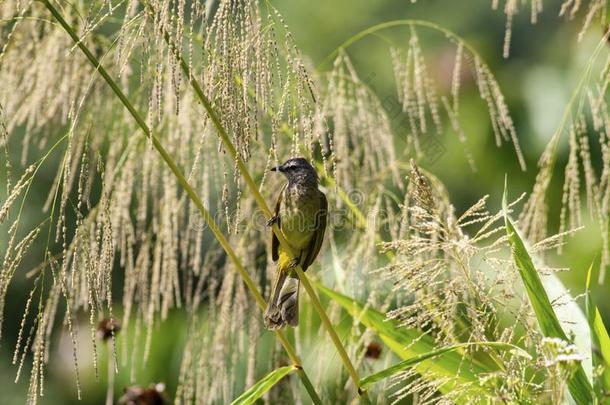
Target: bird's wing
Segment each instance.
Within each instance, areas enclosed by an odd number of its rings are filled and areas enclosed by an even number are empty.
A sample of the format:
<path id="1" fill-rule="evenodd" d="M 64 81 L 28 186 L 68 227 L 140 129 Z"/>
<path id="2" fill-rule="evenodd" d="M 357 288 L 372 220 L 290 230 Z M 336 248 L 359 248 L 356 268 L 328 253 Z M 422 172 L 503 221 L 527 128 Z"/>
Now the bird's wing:
<path id="1" fill-rule="evenodd" d="M 328 202 L 323 192 L 319 192 L 320 198 L 320 208 L 316 215 L 315 228 L 311 241 L 308 247 L 306 257 L 302 263 L 302 267 L 304 271 L 311 265 L 317 256 L 323 242 L 327 222 Z"/>
<path id="2" fill-rule="evenodd" d="M 278 260 L 279 256 L 278 251 L 279 245 L 279 241 L 272 229 L 272 258 L 274 262 Z M 279 215 L 280 206 L 282 201 L 283 195 L 286 185 L 284 185 L 280 192 L 278 197 L 273 215 L 274 217 Z M 281 222 L 277 224 L 281 228 Z"/>

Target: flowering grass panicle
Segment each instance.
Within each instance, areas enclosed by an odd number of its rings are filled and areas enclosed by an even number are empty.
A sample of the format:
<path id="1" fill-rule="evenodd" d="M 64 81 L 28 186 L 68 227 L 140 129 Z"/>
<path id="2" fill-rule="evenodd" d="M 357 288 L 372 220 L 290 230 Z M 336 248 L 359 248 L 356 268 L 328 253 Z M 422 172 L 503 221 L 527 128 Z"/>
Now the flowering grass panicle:
<path id="1" fill-rule="evenodd" d="M 350 57 L 347 45 L 332 54 L 333 66 L 326 72 L 310 70 L 281 14 L 269 1 L 199 0 L 92 1 L 61 8 L 58 3 L 7 0 L 0 5 L 2 47 L 0 51 L 0 140 L 6 159 L 6 198 L 0 205 L 0 227 L 7 230 L 0 275 L 0 336 L 6 321 L 6 296 L 18 271 L 23 270 L 30 282 L 12 357 L 18 381 L 30 370 L 27 403 L 36 404 L 43 394 L 54 341 L 63 329 L 70 341 L 76 392 L 86 398 L 81 382 L 82 368 L 101 366 L 98 326 L 105 319 L 120 319 L 121 336 L 111 335 L 107 361 L 117 370 L 127 368 L 137 393 L 151 381 L 140 381 L 140 366 L 154 355 L 154 335 L 174 313 L 185 315 L 187 328 L 175 395 L 175 403 L 229 403 L 269 371 L 288 362 L 264 330 L 252 296 L 235 270 L 244 267 L 256 286 L 268 296 L 274 264 L 267 253 L 269 232 L 252 191 L 244 189 L 244 167 L 270 201 L 281 182 L 267 175 L 271 167 L 290 156 L 303 155 L 314 163 L 330 201 L 328 247 L 319 260 L 319 280 L 334 280 L 342 292 L 356 296 L 369 309 L 382 311 L 397 331 L 411 331 L 418 337 L 393 347 L 412 348 L 429 338 L 437 346 L 486 343 L 519 345 L 537 354 L 534 362 L 494 347 L 460 347 L 460 369 L 451 377 L 436 370 L 405 368 L 374 394 L 399 400 L 417 394 L 421 403 L 448 403 L 465 398 L 490 401 L 561 400 L 570 374 L 567 370 L 581 360 L 569 342 L 546 341 L 533 325 L 534 317 L 517 282 L 518 274 L 507 256 L 508 239 L 500 222 L 506 212 L 489 212 L 487 195 L 460 215 L 441 181 L 409 159 L 426 160 L 425 142 L 451 129 L 464 145 L 471 166 L 476 166 L 466 147 L 468 134 L 461 129 L 460 96 L 464 90 L 463 67 L 468 67 L 490 119 L 495 144 L 512 143 L 520 167 L 526 168 L 513 122 L 498 81 L 474 49 L 451 31 L 424 21 L 401 21 L 409 31 L 404 46 L 390 49 L 400 119 L 409 124 L 397 130 L 387 105 Z M 605 95 L 609 82 L 606 66 L 603 74 L 580 86 L 569 109 L 578 110 L 572 123 L 566 118 L 541 158 L 539 175 L 518 223 L 537 254 L 562 245 L 566 236 L 583 223 L 582 199 L 608 239 L 610 189 L 610 149 Z M 303 327 L 293 335 L 298 352 L 312 354 L 290 372 L 302 373 L 313 364 L 319 372 L 314 383 L 330 401 L 343 402 L 367 396 L 357 377 L 351 383 L 330 365 L 319 322 L 310 305 L 303 305 Z M 348 325 L 342 338 L 358 369 L 375 372 L 378 362 L 395 360 L 387 350 L 371 350 L 376 329 L 355 316 L 345 324 L 341 301 L 330 300 L 330 316 L 336 325 Z M 440 33 L 456 48 L 449 92 L 443 95 L 424 57 L 426 45 L 417 31 L 425 28 Z M 557 144 L 564 128 L 569 128 L 569 152 L 558 235 L 548 231 L 547 191 L 556 165 Z M 52 173 L 53 180 L 40 213 L 42 220 L 26 229 L 22 209 L 42 172 Z M 295 402 L 304 395 L 294 381 L 281 379 L 282 389 L 269 392 L 269 401 Z M 219 235 L 210 236 L 211 219 L 200 217 L 207 209 L 238 260 L 231 256 Z M 508 22 L 506 53 L 517 2 L 508 0 L 505 7 Z M 25 256 L 39 253 L 40 266 L 22 270 Z M 562 13 L 575 15 L 582 3 L 565 1 Z M 226 140 L 215 136 L 222 127 L 237 152 L 231 156 Z M 84 344 L 92 355 L 90 366 L 77 355 Z M 180 171 L 203 203 L 199 204 L 176 173 Z M 605 9 L 592 0 L 586 20 Z M 171 173 L 157 154 L 162 150 L 171 156 Z M 540 0 L 530 2 L 534 21 L 543 4 Z M 11 145 L 18 145 L 20 165 L 12 161 Z M 475 363 L 486 365 L 487 374 L 468 368 Z M 602 170 L 591 161 L 601 151 Z M 606 239 L 602 263 L 610 262 Z M 72 39 L 55 22 L 74 31 Z M 506 208 L 513 213 L 521 197 Z M 592 116 L 592 125 L 585 120 L 585 109 Z M 465 384 L 459 378 L 475 373 Z M 142 128 L 149 138 L 136 136 Z M 369 34 L 388 27 L 376 26 Z"/>

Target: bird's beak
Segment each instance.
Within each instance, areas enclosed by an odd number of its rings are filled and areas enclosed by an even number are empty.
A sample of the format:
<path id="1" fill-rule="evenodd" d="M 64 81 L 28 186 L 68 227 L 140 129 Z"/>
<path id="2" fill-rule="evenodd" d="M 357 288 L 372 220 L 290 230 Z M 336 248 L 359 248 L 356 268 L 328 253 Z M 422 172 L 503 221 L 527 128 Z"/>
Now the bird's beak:
<path id="1" fill-rule="evenodd" d="M 282 166 L 275 166 L 277 167 L 273 167 L 269 170 L 273 171 L 280 172 L 282 171 Z"/>

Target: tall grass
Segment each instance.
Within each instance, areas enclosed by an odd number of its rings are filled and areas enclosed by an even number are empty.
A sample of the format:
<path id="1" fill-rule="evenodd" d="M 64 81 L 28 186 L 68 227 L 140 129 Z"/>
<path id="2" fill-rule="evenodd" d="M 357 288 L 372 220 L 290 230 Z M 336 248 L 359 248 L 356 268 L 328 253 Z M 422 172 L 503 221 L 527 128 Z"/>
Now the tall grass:
<path id="1" fill-rule="evenodd" d="M 578 403 L 604 402 L 607 391 L 607 332 L 589 300 L 587 310 L 593 346 L 583 353 L 549 298 L 544 252 L 560 248 L 582 223 L 581 196 L 605 236 L 599 280 L 603 280 L 608 260 L 609 143 L 607 133 L 607 65 L 598 78 L 593 75 L 606 38 L 594 50 L 557 131 L 541 159 L 535 189 L 495 212 L 488 208 L 488 195 L 459 214 L 442 182 L 422 167 L 430 140 L 450 129 L 458 138 L 472 168 L 476 163 L 466 148 L 468 138 L 460 112 L 464 70 L 469 70 L 497 145 L 511 143 L 518 165 L 525 170 L 525 160 L 501 85 L 475 48 L 446 28 L 421 19 L 393 21 L 373 26 L 346 40 L 313 71 L 301 55 L 282 16 L 270 2 L 239 1 L 201 2 L 130 1 L 63 4 L 45 0 L 39 2 L 3 2 L 0 13 L 7 25 L 0 57 L 0 74 L 6 85 L 0 94 L 0 116 L 7 182 L 6 200 L 0 205 L 0 224 L 6 221 L 7 242 L 0 280 L 0 308 L 5 307 L 8 288 L 37 237 L 46 236 L 39 266 L 27 272 L 33 283 L 22 314 L 13 360 L 19 379 L 27 357 L 32 361 L 27 403 L 36 403 L 44 393 L 46 367 L 53 361 L 52 344 L 62 317 L 72 348 L 76 390 L 87 398 L 80 381 L 79 347 L 86 344 L 97 376 L 97 325 L 101 319 L 120 319 L 122 331 L 111 336 L 114 371 L 130 368 L 132 384 L 148 385 L 137 378 L 138 365 L 151 357 L 153 332 L 174 310 L 187 313 L 187 335 L 175 391 L 168 394 L 178 403 L 253 403 L 262 397 L 271 402 L 380 402 L 413 399 L 419 403 L 562 403 L 568 394 Z M 325 251 L 309 277 L 296 268 L 307 294 L 296 333 L 275 332 L 290 365 L 266 338 L 260 318 L 274 265 L 265 252 L 269 231 L 263 224 L 272 215 L 266 201 L 273 199 L 278 182 L 267 175 L 270 167 L 294 155 L 304 155 L 317 166 L 331 209 L 350 225 L 330 224 Z M 351 44 L 386 30 L 403 30 L 407 46 L 389 46 L 398 102 L 406 125 L 395 135 L 391 113 L 348 56 Z M 63 152 L 40 224 L 23 232 L 22 209 L 40 168 L 53 153 Z M 571 138 L 558 235 L 548 230 L 547 187 L 556 170 L 557 144 L 565 128 Z M 455 53 L 448 95 L 437 86 L 426 58 L 420 30 L 442 34 Z M 19 156 L 25 165 L 39 149 L 47 151 L 18 178 L 8 145 L 23 130 Z M 589 124 L 598 136 L 602 173 L 596 175 L 587 130 Z M 527 198 L 516 225 L 508 219 Z M 505 10 L 510 24 L 515 5 L 507 1 Z M 271 231 L 287 246 L 276 224 Z M 540 2 L 532 2 L 532 17 L 537 15 Z M 383 364 L 379 360 L 379 339 L 383 344 Z M 595 360 L 593 373 L 587 365 L 591 355 Z M 288 376 L 296 373 L 303 389 Z M 90 335 L 83 344 L 80 329 Z"/>

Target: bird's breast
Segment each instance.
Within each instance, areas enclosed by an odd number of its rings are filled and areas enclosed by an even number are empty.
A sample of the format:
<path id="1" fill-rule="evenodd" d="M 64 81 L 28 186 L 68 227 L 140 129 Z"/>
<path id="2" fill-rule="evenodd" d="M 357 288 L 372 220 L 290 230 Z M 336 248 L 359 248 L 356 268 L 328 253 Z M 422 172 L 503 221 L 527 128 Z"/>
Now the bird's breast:
<path id="1" fill-rule="evenodd" d="M 282 202 L 280 209 L 281 229 L 288 242 L 296 249 L 303 249 L 308 245 L 315 230 L 316 224 L 316 219 L 320 206 L 320 201 L 317 189 L 289 185 L 284 191 Z"/>

